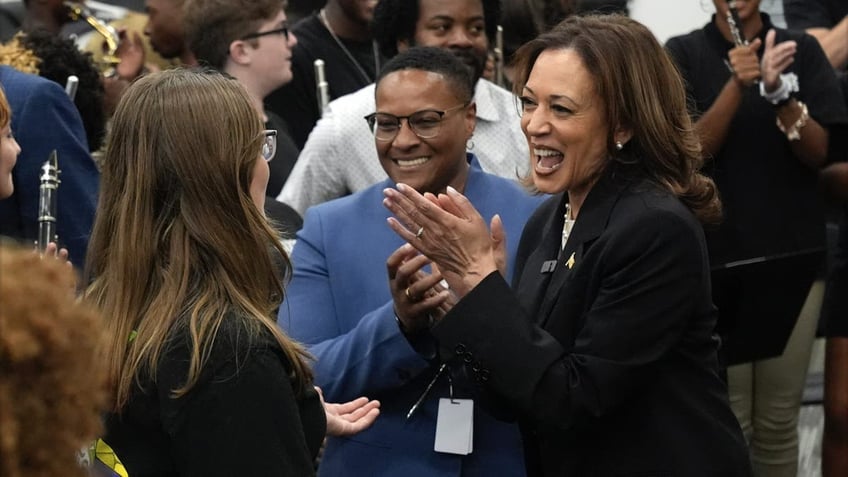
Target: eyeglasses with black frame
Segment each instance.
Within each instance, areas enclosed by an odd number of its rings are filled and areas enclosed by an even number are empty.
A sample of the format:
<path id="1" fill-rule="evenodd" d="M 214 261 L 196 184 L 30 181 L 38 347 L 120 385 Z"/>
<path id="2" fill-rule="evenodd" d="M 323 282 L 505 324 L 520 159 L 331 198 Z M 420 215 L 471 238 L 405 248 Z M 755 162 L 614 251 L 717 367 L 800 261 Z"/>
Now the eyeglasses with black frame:
<path id="1" fill-rule="evenodd" d="M 248 40 L 258 38 L 265 36 L 272 35 L 283 34 L 287 40 L 290 39 L 290 35 L 288 25 L 285 25 L 279 28 L 267 31 L 261 32 L 255 32 L 244 36 L 239 39 L 244 40 Z"/>
<path id="2" fill-rule="evenodd" d="M 441 124 L 446 114 L 466 107 L 470 103 L 466 103 L 444 110 L 423 110 L 415 112 L 407 116 L 397 116 L 390 114 L 377 112 L 369 114 L 365 118 L 375 138 L 380 141 L 392 141 L 397 135 L 402 127 L 401 120 L 405 120 L 414 134 L 422 139 L 429 139 L 435 137 L 439 134 Z"/>
<path id="3" fill-rule="evenodd" d="M 269 162 L 275 157 L 277 145 L 277 130 L 263 130 L 263 136 L 264 140 L 263 141 L 261 150 L 261 154 L 263 158 L 266 162 Z"/>

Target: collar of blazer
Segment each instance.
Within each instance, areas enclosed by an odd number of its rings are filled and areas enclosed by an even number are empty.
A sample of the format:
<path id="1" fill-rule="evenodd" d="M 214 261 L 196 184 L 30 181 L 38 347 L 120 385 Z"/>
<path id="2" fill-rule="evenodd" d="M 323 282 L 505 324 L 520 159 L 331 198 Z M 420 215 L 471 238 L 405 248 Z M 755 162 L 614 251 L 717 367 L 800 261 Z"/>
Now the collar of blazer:
<path id="1" fill-rule="evenodd" d="M 612 166 L 605 170 L 586 198 L 564 249 L 560 255 L 549 282 L 542 281 L 538 285 L 546 288 L 537 316 L 541 319 L 540 325 L 544 326 L 550 313 L 560 294 L 560 290 L 572 274 L 572 270 L 579 266 L 587 244 L 601 235 L 607 226 L 610 215 L 623 190 L 633 181 L 616 166 Z M 557 231 L 562 229 L 564 219 L 562 212 L 568 195 L 562 192 L 556 214 L 551 215 L 546 225 L 544 250 L 551 250 L 554 257 L 559 250 L 560 239 Z M 547 237 L 552 237 L 551 244 L 547 243 Z"/>

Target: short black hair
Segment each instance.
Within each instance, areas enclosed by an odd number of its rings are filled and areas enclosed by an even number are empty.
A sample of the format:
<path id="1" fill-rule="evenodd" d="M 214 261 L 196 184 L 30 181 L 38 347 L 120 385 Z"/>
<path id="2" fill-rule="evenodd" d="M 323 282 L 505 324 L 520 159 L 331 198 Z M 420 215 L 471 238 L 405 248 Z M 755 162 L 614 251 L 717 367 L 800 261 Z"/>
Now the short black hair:
<path id="1" fill-rule="evenodd" d="M 436 73 L 444 77 L 450 88 L 460 101 L 468 104 L 472 101 L 474 94 L 475 81 L 469 68 L 456 56 L 444 49 L 432 47 L 413 47 L 397 55 L 386 63 L 375 81 L 378 86 L 382 79 L 391 73 L 403 70 L 418 70 Z"/>
<path id="2" fill-rule="evenodd" d="M 20 42 L 23 47 L 31 51 L 41 60 L 38 66 L 40 76 L 55 82 L 64 88 L 69 76 L 74 75 L 79 79 L 78 87 L 74 100 L 81 117 L 86 134 L 90 151 L 98 151 L 103 144 L 106 133 L 106 116 L 104 110 L 104 98 L 105 94 L 99 71 L 95 66 L 90 53 L 82 53 L 72 40 L 59 37 L 45 30 L 35 30 L 22 35 Z"/>
<path id="3" fill-rule="evenodd" d="M 372 23 L 373 38 L 377 41 L 381 53 L 386 57 L 390 58 L 398 54 L 397 43 L 402 40 L 407 40 L 411 45 L 415 34 L 415 30 L 419 17 L 421 0 L 380 0 L 375 7 Z M 501 13 L 500 0 L 478 0 L 482 3 L 486 35 L 490 44 L 494 44 L 497 28 Z"/>

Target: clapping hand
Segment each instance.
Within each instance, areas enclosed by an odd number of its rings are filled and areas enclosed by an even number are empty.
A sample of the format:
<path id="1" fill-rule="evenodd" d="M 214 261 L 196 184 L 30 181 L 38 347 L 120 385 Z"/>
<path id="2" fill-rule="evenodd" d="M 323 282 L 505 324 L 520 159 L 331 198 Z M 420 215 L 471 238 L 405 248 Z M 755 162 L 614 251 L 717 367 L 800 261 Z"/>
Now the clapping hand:
<path id="1" fill-rule="evenodd" d="M 780 87 L 780 76 L 783 71 L 794 62 L 794 56 L 797 49 L 797 43 L 794 41 L 785 41 L 775 45 L 776 31 L 773 29 L 766 34 L 765 47 L 761 62 L 761 72 L 764 89 L 768 94 Z"/>

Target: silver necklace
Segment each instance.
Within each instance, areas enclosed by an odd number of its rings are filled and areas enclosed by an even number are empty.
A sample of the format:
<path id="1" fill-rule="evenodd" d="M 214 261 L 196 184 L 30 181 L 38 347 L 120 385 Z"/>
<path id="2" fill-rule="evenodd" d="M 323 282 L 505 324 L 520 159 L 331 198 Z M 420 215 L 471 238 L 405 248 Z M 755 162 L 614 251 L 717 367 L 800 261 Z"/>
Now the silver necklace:
<path id="1" fill-rule="evenodd" d="M 319 12 L 320 20 L 321 18 L 323 24 L 328 31 L 335 42 L 350 61 L 356 68 L 366 82 L 370 84 L 373 80 L 359 62 L 346 47 L 335 33 L 330 24 L 326 16 L 324 7 Z M 372 42 L 373 52 L 375 63 L 375 69 L 379 72 L 379 56 L 377 52 L 377 46 L 376 42 Z"/>
<path id="2" fill-rule="evenodd" d="M 562 233 L 561 245 L 561 249 L 564 249 L 566 244 L 574 225 L 576 220 L 571 217 L 571 213 L 570 204 L 566 202 L 565 206 L 564 223 Z"/>

